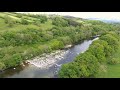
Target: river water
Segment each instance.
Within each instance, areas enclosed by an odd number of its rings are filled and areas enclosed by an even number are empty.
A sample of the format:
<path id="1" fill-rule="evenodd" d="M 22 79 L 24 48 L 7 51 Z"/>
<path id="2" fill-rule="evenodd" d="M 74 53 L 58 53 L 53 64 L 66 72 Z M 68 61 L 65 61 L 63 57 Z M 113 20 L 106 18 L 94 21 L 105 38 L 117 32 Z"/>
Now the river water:
<path id="1" fill-rule="evenodd" d="M 84 40 L 84 41 L 76 45 L 75 45 L 68 49 L 65 49 L 69 52 L 63 57 L 65 58 L 63 58 L 57 62 L 52 66 L 46 69 L 41 69 L 33 65 L 25 64 L 25 66 L 21 66 L 23 65 L 16 67 L 14 70 L 13 68 L 5 70 L 4 72 L 0 73 L 0 78 L 57 78 L 57 72 L 59 71 L 60 67 L 60 65 L 70 62 L 72 62 L 77 55 L 84 52 L 88 49 L 90 45 L 93 41 L 99 39 L 97 38 L 89 40 Z"/>

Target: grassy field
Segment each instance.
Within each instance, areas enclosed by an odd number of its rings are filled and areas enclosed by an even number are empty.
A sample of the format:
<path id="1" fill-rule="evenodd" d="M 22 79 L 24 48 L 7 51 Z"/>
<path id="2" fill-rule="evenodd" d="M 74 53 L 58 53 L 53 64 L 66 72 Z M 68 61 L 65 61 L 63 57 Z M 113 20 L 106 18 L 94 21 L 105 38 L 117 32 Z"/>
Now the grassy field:
<path id="1" fill-rule="evenodd" d="M 3 18 L 0 18 L 0 32 L 9 31 L 21 31 L 19 30 L 29 28 L 40 29 L 44 29 L 42 30 L 51 29 L 53 27 L 52 22 L 49 18 L 48 21 L 43 24 L 42 23 L 38 26 L 33 24 L 25 25 L 20 24 L 16 24 L 12 27 L 8 27 L 7 23 L 6 25 Z M 0 16 L 3 17 L 6 15 L 7 15 L 16 20 L 19 20 L 20 22 L 21 18 L 16 17 L 15 14 L 6 12 L 2 13 L 0 13 Z M 32 21 L 38 19 L 36 18 L 35 18 L 27 16 L 23 16 L 25 19 L 26 20 L 29 22 L 34 22 Z"/>

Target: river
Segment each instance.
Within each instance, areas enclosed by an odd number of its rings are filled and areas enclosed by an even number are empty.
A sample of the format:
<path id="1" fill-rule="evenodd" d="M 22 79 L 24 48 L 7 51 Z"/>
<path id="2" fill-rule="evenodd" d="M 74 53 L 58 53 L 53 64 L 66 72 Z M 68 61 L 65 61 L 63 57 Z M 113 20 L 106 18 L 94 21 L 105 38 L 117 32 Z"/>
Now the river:
<path id="1" fill-rule="evenodd" d="M 21 66 L 17 66 L 14 70 L 13 68 L 9 69 L 6 70 L 1 73 L 0 74 L 0 78 L 57 78 L 57 72 L 59 71 L 60 67 L 59 65 L 66 64 L 64 63 L 72 62 L 77 55 L 84 52 L 88 49 L 90 45 L 93 41 L 99 39 L 97 38 L 93 38 L 95 39 L 87 40 L 82 41 L 84 42 L 78 43 L 78 44 L 73 46 L 70 48 L 66 49 L 68 53 L 62 58 L 60 59 L 62 60 L 57 61 L 55 64 L 48 68 L 41 69 L 33 65 L 29 64 L 25 64 L 25 66 L 19 65 Z"/>

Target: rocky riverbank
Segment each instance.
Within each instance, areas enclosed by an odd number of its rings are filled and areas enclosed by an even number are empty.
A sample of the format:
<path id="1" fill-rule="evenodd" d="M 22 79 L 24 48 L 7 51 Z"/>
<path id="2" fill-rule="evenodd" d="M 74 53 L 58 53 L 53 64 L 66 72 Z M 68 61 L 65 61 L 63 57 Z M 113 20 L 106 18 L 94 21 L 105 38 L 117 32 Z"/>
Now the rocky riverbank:
<path id="1" fill-rule="evenodd" d="M 58 50 L 54 52 L 53 52 L 50 54 L 44 54 L 38 57 L 36 57 L 30 60 L 27 60 L 28 63 L 36 66 L 37 67 L 44 69 L 42 68 L 48 68 L 55 64 L 55 62 L 56 62 L 64 58 L 64 55 L 68 53 L 68 49 L 67 51 L 63 50 Z"/>

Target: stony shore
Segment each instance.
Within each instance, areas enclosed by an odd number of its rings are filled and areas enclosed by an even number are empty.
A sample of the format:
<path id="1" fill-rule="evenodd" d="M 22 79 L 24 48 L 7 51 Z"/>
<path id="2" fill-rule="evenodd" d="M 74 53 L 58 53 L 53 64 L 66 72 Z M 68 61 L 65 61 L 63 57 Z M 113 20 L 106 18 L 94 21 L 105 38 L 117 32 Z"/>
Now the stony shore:
<path id="1" fill-rule="evenodd" d="M 28 63 L 34 65 L 35 66 L 43 69 L 44 68 L 48 68 L 55 64 L 55 62 L 60 60 L 64 58 L 64 55 L 68 53 L 68 49 L 67 51 L 63 50 L 58 50 L 49 54 L 44 54 L 40 56 L 38 56 L 30 60 L 27 60 Z"/>

